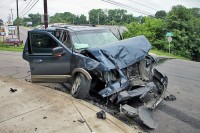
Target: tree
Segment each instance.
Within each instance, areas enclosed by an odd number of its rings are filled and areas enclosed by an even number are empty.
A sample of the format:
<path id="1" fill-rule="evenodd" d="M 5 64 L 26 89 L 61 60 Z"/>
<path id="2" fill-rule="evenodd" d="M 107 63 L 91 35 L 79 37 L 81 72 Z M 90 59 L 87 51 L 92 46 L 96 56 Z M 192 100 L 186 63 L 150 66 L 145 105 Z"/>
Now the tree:
<path id="1" fill-rule="evenodd" d="M 161 11 L 157 11 L 155 15 L 156 18 L 164 19 L 165 18 L 167 14 L 164 10 L 159 10 Z"/>
<path id="2" fill-rule="evenodd" d="M 65 20 L 61 18 L 61 13 L 56 13 L 55 15 L 50 17 L 50 22 L 53 23 L 64 23 L 65 21 Z"/>
<path id="3" fill-rule="evenodd" d="M 0 26 L 3 25 L 3 21 L 4 20 L 0 19 Z"/>
<path id="4" fill-rule="evenodd" d="M 31 19 L 28 19 L 32 22 L 33 26 L 35 26 L 41 24 L 41 16 L 38 12 L 37 14 L 30 14 L 27 16 Z"/>
<path id="5" fill-rule="evenodd" d="M 77 14 L 75 21 L 74 25 L 75 24 L 79 24 L 79 25 L 83 24 L 87 24 L 88 23 L 85 15 L 81 14 L 83 15 L 80 15 L 80 18 Z"/>
<path id="6" fill-rule="evenodd" d="M 166 42 L 165 38 L 165 34 L 163 30 L 164 25 L 163 20 L 154 18 L 146 17 L 144 19 L 144 23 L 133 22 L 127 25 L 128 31 L 124 33 L 124 37 L 127 38 L 128 38 L 141 35 L 145 35 L 151 43 L 153 46 L 153 47 L 162 50 L 160 49 L 164 49 L 164 45 Z"/>
<path id="7" fill-rule="evenodd" d="M 101 24 L 102 25 L 106 23 L 107 17 L 106 13 L 101 9 L 93 9 L 89 11 L 89 20 L 91 24 Z"/>
<path id="8" fill-rule="evenodd" d="M 17 18 L 13 21 L 13 25 L 17 25 L 18 21 L 20 26 L 21 24 L 22 26 L 23 20 L 22 18 L 18 18 L 17 20 Z"/>
<path id="9" fill-rule="evenodd" d="M 112 22 L 113 21 L 117 23 L 118 24 L 123 24 L 124 23 L 123 20 L 125 17 L 127 20 L 126 12 L 127 14 L 127 11 L 122 9 L 111 9 L 109 10 L 108 11 L 108 18 L 109 22 Z"/>
<path id="10" fill-rule="evenodd" d="M 199 13 L 200 9 L 199 8 L 195 8 L 189 9 L 183 6 L 179 5 L 177 6 L 172 7 L 172 10 L 167 14 L 166 21 L 167 30 L 170 31 L 174 32 L 174 38 L 173 36 L 174 42 L 173 40 L 174 45 L 174 49 L 173 53 L 176 54 L 195 60 L 200 61 L 200 37 L 200 27 L 199 29 L 200 21 L 200 17 Z"/>

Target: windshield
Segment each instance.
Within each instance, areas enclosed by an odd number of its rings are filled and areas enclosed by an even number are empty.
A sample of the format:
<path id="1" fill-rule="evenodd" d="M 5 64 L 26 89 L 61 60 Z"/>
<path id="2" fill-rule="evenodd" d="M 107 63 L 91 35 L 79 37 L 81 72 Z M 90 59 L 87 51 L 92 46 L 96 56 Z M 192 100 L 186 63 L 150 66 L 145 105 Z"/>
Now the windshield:
<path id="1" fill-rule="evenodd" d="M 110 43 L 117 42 L 118 40 L 111 32 L 106 30 L 101 30 L 103 31 L 86 31 L 76 32 L 76 34 L 72 35 L 72 39 L 75 49 L 80 49 L 93 48 Z"/>

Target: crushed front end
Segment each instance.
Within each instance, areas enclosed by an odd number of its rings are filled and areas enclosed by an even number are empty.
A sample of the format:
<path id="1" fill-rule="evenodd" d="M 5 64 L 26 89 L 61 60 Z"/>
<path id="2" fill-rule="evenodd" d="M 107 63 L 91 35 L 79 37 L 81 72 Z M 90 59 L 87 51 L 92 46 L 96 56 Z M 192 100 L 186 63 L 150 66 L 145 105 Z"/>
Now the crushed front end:
<path id="1" fill-rule="evenodd" d="M 147 102 L 145 106 L 150 107 L 148 108 L 154 109 L 161 101 L 164 97 L 164 94 L 167 88 L 168 81 L 167 77 L 160 73 L 157 69 L 153 68 L 153 59 L 152 61 L 149 55 L 147 58 L 132 65 L 122 69 L 115 70 L 101 74 L 104 75 L 103 81 L 104 79 L 106 83 L 106 87 L 98 92 L 102 97 L 110 97 L 111 102 L 112 101 L 116 101 L 116 104 L 126 101 L 135 97 L 137 97 L 141 100 L 143 100 L 148 94 L 152 94 L 153 101 L 151 100 Z"/>
<path id="2" fill-rule="evenodd" d="M 152 110 L 164 99 L 164 95 L 167 88 L 168 82 L 168 78 L 164 75 L 154 68 L 155 60 L 152 56 L 148 55 L 149 49 L 150 51 L 151 46 L 147 39 L 143 36 L 139 36 L 128 40 L 125 40 L 115 44 L 115 48 L 111 45 L 97 49 L 93 49 L 88 51 L 95 57 L 95 60 L 99 61 L 107 67 L 107 71 L 102 71 L 94 69 L 95 70 L 91 70 L 92 76 L 99 79 L 97 81 L 93 80 L 93 85 L 95 81 L 97 86 L 99 81 L 104 84 L 104 87 L 97 92 L 101 97 L 109 99 L 109 101 L 115 104 L 120 104 L 120 111 L 132 117 L 139 116 L 142 121 L 146 125 L 151 128 L 155 128 L 156 124 L 152 117 Z M 143 104 L 139 106 L 135 106 L 134 103 L 136 100 Z M 95 87 L 92 88 L 95 89 Z"/>

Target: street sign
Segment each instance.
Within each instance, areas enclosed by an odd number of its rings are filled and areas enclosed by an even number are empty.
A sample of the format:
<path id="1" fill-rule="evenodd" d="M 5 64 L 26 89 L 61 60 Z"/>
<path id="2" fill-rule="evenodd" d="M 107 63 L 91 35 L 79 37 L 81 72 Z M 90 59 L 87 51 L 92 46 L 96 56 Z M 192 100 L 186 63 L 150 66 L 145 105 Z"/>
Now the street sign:
<path id="1" fill-rule="evenodd" d="M 15 30 L 15 26 L 8 26 L 8 30 Z"/>
<path id="2" fill-rule="evenodd" d="M 172 37 L 170 36 L 167 38 L 169 43 L 171 43 L 172 39 Z"/>
<path id="3" fill-rule="evenodd" d="M 4 32 L 0 32 L 0 36 L 5 36 L 7 34 Z"/>
<path id="4" fill-rule="evenodd" d="M 169 37 L 173 36 L 173 32 L 167 32 L 166 36 Z"/>
<path id="5" fill-rule="evenodd" d="M 170 44 L 172 40 L 172 37 L 171 36 L 167 36 L 169 37 L 167 38 L 169 43 L 169 54 L 170 52 Z"/>

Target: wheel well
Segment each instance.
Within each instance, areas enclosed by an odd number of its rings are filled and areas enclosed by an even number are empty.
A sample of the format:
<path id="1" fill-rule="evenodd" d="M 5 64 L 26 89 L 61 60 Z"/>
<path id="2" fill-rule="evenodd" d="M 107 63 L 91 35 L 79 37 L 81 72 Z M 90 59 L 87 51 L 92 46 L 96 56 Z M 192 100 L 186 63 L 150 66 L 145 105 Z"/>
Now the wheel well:
<path id="1" fill-rule="evenodd" d="M 77 68 L 73 70 L 71 75 L 74 76 L 78 73 L 81 73 L 85 75 L 88 80 L 92 80 L 92 77 L 91 76 L 85 69 L 81 68 Z"/>

